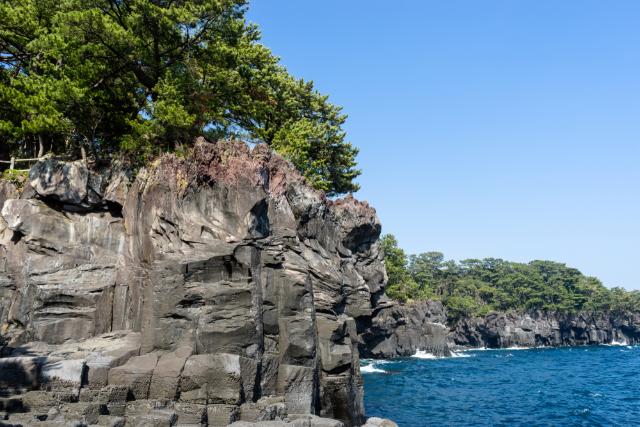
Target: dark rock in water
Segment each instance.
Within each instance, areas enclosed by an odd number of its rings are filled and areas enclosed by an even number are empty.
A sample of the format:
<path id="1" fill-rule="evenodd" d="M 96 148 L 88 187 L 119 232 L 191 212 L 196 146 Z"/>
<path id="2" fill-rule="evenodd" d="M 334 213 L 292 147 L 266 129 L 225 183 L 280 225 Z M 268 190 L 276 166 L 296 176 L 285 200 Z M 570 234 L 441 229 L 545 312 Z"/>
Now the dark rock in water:
<path id="1" fill-rule="evenodd" d="M 446 324 L 447 319 L 445 310 L 439 301 L 430 301 L 406 305 L 391 303 L 381 306 L 362 335 L 363 341 L 360 347 L 360 352 L 363 357 L 382 358 L 407 357 L 413 355 L 419 350 L 428 352 L 438 356 L 446 356 L 450 354 L 447 343 L 448 328 Z"/>
<path id="2" fill-rule="evenodd" d="M 532 312 L 523 314 L 513 313 L 493 313 L 481 318 L 462 319 L 453 329 L 450 336 L 451 344 L 459 346 L 496 348 L 511 347 L 564 346 L 604 344 L 615 342 L 635 344 L 640 342 L 640 314 L 589 313 L 571 314 L 551 312 Z"/>
<path id="3" fill-rule="evenodd" d="M 144 425 L 226 425 L 232 422 L 282 421 L 286 425 L 360 425 L 364 423 L 362 378 L 359 369 L 357 324 L 366 324 L 376 308 L 372 303 L 382 296 L 387 278 L 378 245 L 380 224 L 373 208 L 350 197 L 333 202 L 309 187 L 290 164 L 261 145 L 251 150 L 243 143 L 209 143 L 199 140 L 188 160 L 166 155 L 133 179 L 120 168 L 92 172 L 81 162 L 67 163 L 45 160 L 35 165 L 30 174 L 31 192 L 21 196 L 5 182 L 0 187 L 0 323 L 5 357 L 0 359 L 0 372 L 14 372 L 0 378 L 3 394 L 17 394 L 23 413 L 9 412 L 8 424 L 32 424 L 36 421 Z M 37 402 L 21 393 L 40 393 Z M 311 414 L 340 420 L 330 421 Z"/>

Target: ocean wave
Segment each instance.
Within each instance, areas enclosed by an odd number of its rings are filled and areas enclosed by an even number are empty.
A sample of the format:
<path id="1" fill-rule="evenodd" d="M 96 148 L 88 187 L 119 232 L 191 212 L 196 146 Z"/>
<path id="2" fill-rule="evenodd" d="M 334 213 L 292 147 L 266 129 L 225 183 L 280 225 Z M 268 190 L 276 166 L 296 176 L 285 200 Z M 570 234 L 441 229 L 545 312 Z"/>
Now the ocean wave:
<path id="1" fill-rule="evenodd" d="M 615 346 L 629 346 L 629 344 L 626 340 L 620 341 L 613 340 L 611 343 L 604 345 Z"/>
<path id="2" fill-rule="evenodd" d="M 410 357 L 414 357 L 413 358 L 425 359 L 432 360 L 430 359 L 435 359 L 439 358 L 435 355 L 431 353 L 425 351 L 419 350 L 417 350 L 415 354 Z"/>
<path id="3" fill-rule="evenodd" d="M 469 354 L 465 354 L 461 352 L 455 352 L 457 351 L 451 352 L 451 356 L 437 356 L 431 353 L 424 351 L 418 350 L 415 354 L 410 357 L 427 360 L 443 359 L 452 358 L 468 358 L 473 356 Z"/>
<path id="4" fill-rule="evenodd" d="M 487 351 L 501 351 L 524 350 L 547 349 L 554 348 L 549 346 L 536 346 L 532 347 L 516 346 L 512 346 L 510 347 L 491 348 L 483 347 L 474 347 L 459 349 L 455 351 L 460 352 L 466 352 Z"/>
<path id="5" fill-rule="evenodd" d="M 376 367 L 374 363 L 369 365 L 363 366 L 362 365 L 360 369 L 361 373 L 386 373 L 386 371 L 382 369 Z"/>
<path id="6" fill-rule="evenodd" d="M 388 372 L 378 366 L 383 365 L 391 362 L 387 360 L 382 360 L 362 359 L 360 369 L 361 373 L 384 373 Z"/>

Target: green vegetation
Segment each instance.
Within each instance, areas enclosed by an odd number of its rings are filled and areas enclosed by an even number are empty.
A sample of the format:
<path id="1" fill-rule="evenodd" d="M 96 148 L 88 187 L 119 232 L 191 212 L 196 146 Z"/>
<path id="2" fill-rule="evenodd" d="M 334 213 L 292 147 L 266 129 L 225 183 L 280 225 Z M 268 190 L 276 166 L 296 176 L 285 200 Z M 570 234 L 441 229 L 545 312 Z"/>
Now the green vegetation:
<path id="1" fill-rule="evenodd" d="M 452 319 L 486 314 L 492 311 L 504 311 L 549 310 L 567 312 L 590 311 L 640 311 L 640 291 L 626 291 L 621 288 L 608 289 L 597 278 L 584 276 L 580 271 L 560 263 L 549 261 L 534 261 L 525 264 L 490 258 L 481 260 L 471 259 L 458 262 L 445 260 L 442 253 L 430 252 L 408 256 L 404 252 L 393 235 L 384 235 L 382 239 L 382 246 L 385 252 L 385 262 L 389 278 L 387 293 L 391 298 L 401 301 L 412 301 L 428 299 L 442 300 Z"/>
<path id="2" fill-rule="evenodd" d="M 0 176 L 1 179 L 13 183 L 19 189 L 23 188 L 28 179 L 28 171 L 24 170 L 8 169 L 4 170 Z"/>
<path id="3" fill-rule="evenodd" d="M 95 158 L 119 156 L 145 161 L 158 154 L 192 142 L 195 136 L 203 134 L 211 139 L 234 138 L 266 143 L 290 159 L 306 176 L 312 185 L 332 195 L 358 190 L 353 178 L 359 175 L 355 161 L 358 150 L 345 141 L 343 126 L 346 116 L 309 82 L 292 77 L 268 49 L 259 43 L 260 34 L 256 26 L 245 21 L 247 0 L 4 0 L 0 5 L 0 145 L 9 145 L 14 155 L 41 156 L 46 151 L 77 154 L 83 150 Z"/>

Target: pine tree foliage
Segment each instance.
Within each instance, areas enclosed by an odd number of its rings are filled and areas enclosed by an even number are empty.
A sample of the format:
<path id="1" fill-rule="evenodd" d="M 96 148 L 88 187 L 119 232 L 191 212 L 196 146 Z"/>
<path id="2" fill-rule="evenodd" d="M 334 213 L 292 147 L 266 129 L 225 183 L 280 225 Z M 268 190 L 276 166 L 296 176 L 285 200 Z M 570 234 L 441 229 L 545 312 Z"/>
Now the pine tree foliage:
<path id="1" fill-rule="evenodd" d="M 289 158 L 317 188 L 336 194 L 358 190 L 353 178 L 359 175 L 355 161 L 358 150 L 346 141 L 343 127 L 346 116 L 309 82 L 292 77 L 268 48 L 261 45 L 258 27 L 246 21 L 247 0 L 4 0 L 0 5 L 0 139 L 15 153 L 32 153 L 40 147 L 58 153 L 78 151 L 81 146 L 96 157 L 124 154 L 143 160 L 191 142 L 199 133 L 214 138 L 240 137 L 251 142 L 265 142 Z"/>

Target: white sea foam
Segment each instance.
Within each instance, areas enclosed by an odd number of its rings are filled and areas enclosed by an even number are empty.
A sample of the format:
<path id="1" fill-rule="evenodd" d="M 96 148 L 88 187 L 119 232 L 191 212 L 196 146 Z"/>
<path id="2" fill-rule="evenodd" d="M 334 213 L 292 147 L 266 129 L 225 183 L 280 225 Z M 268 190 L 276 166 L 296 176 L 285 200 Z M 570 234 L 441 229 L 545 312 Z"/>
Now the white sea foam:
<path id="1" fill-rule="evenodd" d="M 473 357 L 472 355 L 463 353 L 464 352 L 452 352 L 451 355 L 452 358 L 466 358 Z"/>
<path id="2" fill-rule="evenodd" d="M 450 356 L 437 356 L 431 353 L 422 350 L 418 350 L 415 354 L 410 357 L 427 360 L 443 359 L 450 358 L 465 358 L 474 357 L 471 355 L 460 352 L 453 351 Z"/>
<path id="3" fill-rule="evenodd" d="M 415 354 L 410 357 L 424 359 L 437 359 L 438 357 L 431 353 L 425 351 L 419 350 L 417 350 Z"/>
<path id="4" fill-rule="evenodd" d="M 382 369 L 376 367 L 375 363 L 364 366 L 363 365 L 360 369 L 361 373 L 385 373 L 386 371 Z"/>
<path id="5" fill-rule="evenodd" d="M 626 340 L 620 341 L 613 340 L 609 345 L 614 346 L 629 346 L 629 344 Z"/>
<path id="6" fill-rule="evenodd" d="M 378 366 L 383 365 L 388 363 L 391 361 L 376 359 L 378 360 L 368 359 L 363 359 L 360 361 L 366 365 L 360 367 L 361 373 L 385 373 L 388 372 Z"/>
<path id="7" fill-rule="evenodd" d="M 466 348 L 461 348 L 456 351 L 460 352 L 477 351 L 482 351 L 495 350 L 490 348 L 484 347 L 464 347 Z"/>
<path id="8" fill-rule="evenodd" d="M 515 346 L 510 347 L 491 348 L 483 347 L 472 347 L 455 350 L 458 352 L 466 352 L 487 351 L 501 351 L 522 350 L 545 349 L 553 348 L 549 346 L 537 346 L 529 347 Z"/>

